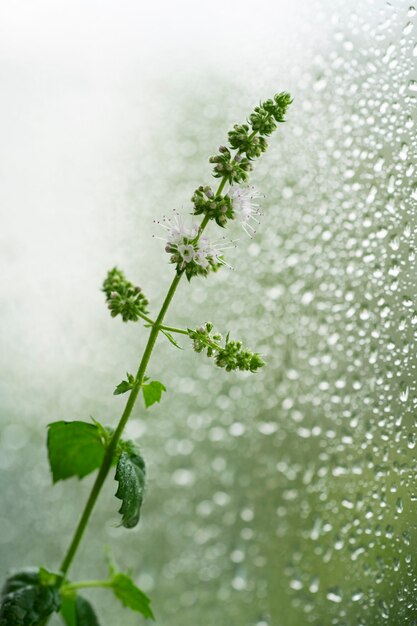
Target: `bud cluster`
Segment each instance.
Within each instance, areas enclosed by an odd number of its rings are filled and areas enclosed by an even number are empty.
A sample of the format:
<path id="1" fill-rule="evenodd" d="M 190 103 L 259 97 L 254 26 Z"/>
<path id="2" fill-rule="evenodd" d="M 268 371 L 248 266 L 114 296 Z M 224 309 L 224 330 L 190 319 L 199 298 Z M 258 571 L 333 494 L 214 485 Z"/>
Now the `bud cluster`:
<path id="1" fill-rule="evenodd" d="M 203 214 L 207 215 L 210 219 L 214 219 L 219 226 L 224 227 L 226 224 L 228 219 L 234 219 L 234 214 L 231 197 L 227 195 L 215 195 L 210 186 L 200 186 L 194 193 L 191 199 L 194 204 L 194 215 L 198 215 Z"/>
<path id="2" fill-rule="evenodd" d="M 268 99 L 255 108 L 253 113 L 249 117 L 249 121 L 252 127 L 252 130 L 262 135 L 269 136 L 277 127 L 277 123 L 282 123 L 287 109 L 292 101 L 290 94 L 283 92 L 274 96 L 274 99 Z"/>
<path id="3" fill-rule="evenodd" d="M 240 183 L 246 181 L 248 177 L 248 172 L 253 169 L 249 159 L 237 154 L 233 159 L 229 149 L 225 146 L 219 146 L 219 154 L 209 158 L 209 162 L 216 164 L 213 170 L 213 176 L 216 178 L 225 178 L 226 181 L 230 183 Z"/>
<path id="4" fill-rule="evenodd" d="M 209 220 L 214 220 L 219 226 L 224 228 L 229 220 L 236 220 L 250 237 L 254 235 L 259 222 L 260 210 L 256 200 L 260 195 L 256 189 L 246 184 L 249 172 L 253 169 L 252 160 L 261 156 L 268 146 L 265 136 L 270 135 L 276 128 L 278 123 L 283 122 L 286 111 L 292 100 L 288 93 L 282 92 L 256 106 L 246 124 L 236 124 L 228 134 L 230 148 L 222 145 L 217 155 L 210 157 L 209 161 L 214 164 L 213 177 L 221 179 L 218 190 L 214 192 L 210 186 L 201 186 L 196 189 L 191 199 L 194 206 L 194 215 L 204 215 L 203 228 L 193 227 L 193 232 L 178 221 L 168 225 L 161 224 L 169 233 L 165 250 L 171 255 L 171 262 L 176 265 L 177 273 L 184 272 L 189 280 L 196 275 L 207 275 L 209 271 L 216 270 L 222 265 L 227 265 L 220 250 L 225 249 L 210 244 L 201 235 Z M 227 182 L 230 186 L 229 190 L 223 194 L 223 190 Z M 231 150 L 236 151 L 233 157 Z"/>
<path id="5" fill-rule="evenodd" d="M 249 126 L 246 124 L 239 125 L 235 124 L 232 130 L 228 134 L 229 143 L 232 148 L 246 155 L 248 159 L 252 159 L 260 157 L 262 153 L 266 151 L 268 144 L 264 137 L 260 136 L 255 136 L 249 133 Z"/>
<path id="6" fill-rule="evenodd" d="M 239 184 L 247 181 L 249 172 L 253 169 L 251 161 L 261 156 L 268 146 L 265 136 L 269 136 L 277 128 L 277 124 L 284 122 L 285 113 L 292 100 L 290 94 L 283 92 L 276 94 L 273 98 L 260 103 L 249 116 L 247 124 L 235 124 L 233 128 L 228 134 L 230 148 L 237 151 L 233 158 L 229 148 L 225 146 L 220 146 L 218 155 L 210 157 L 209 161 L 215 164 L 213 176 L 219 178 L 235 187 Z M 200 187 L 194 194 L 192 198 L 195 208 L 195 215 L 203 213 L 216 221 L 218 225 L 224 227 L 228 219 L 235 219 L 239 216 L 235 208 L 233 198 L 231 203 L 226 200 L 229 194 L 225 196 L 218 194 L 214 195 L 210 187 Z"/>
<path id="7" fill-rule="evenodd" d="M 222 335 L 219 333 L 210 334 L 213 329 L 213 324 L 207 321 L 205 324 L 194 330 L 188 329 L 188 335 L 193 341 L 193 347 L 196 352 L 200 353 L 207 349 L 207 356 L 211 357 L 218 348 L 217 342 L 222 341 Z"/>
<path id="8" fill-rule="evenodd" d="M 109 271 L 103 285 L 102 289 L 106 296 L 106 302 L 113 318 L 120 314 L 124 322 L 131 321 L 137 321 L 141 313 L 146 315 L 148 302 L 140 287 L 134 285 L 126 279 L 122 271 L 116 267 Z"/>
<path id="9" fill-rule="evenodd" d="M 241 347 L 243 342 L 229 340 L 229 334 L 227 335 L 223 346 L 218 343 L 222 341 L 222 336 L 218 333 L 212 333 L 213 327 L 208 321 L 205 325 L 201 326 L 195 330 L 188 329 L 188 333 L 193 342 L 194 351 L 202 353 L 205 349 L 208 357 L 213 357 L 217 366 L 224 368 L 228 371 L 237 370 L 255 372 L 266 364 L 258 353 L 254 353 Z"/>

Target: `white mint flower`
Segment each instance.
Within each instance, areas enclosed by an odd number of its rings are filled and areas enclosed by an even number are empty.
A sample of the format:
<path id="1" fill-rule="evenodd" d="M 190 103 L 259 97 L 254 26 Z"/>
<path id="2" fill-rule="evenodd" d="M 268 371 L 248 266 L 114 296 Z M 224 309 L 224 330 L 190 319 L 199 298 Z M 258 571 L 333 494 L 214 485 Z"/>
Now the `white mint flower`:
<path id="1" fill-rule="evenodd" d="M 246 186 L 232 185 L 227 194 L 231 198 L 235 219 L 239 222 L 246 233 L 251 237 L 255 234 L 256 231 L 252 223 L 260 224 L 257 218 L 260 214 L 259 205 L 253 201 L 258 198 L 263 196 L 252 186 Z"/>
<path id="2" fill-rule="evenodd" d="M 223 251 L 232 246 L 227 246 L 210 243 L 208 239 L 202 236 L 197 240 L 199 229 L 198 225 L 187 226 L 183 221 L 179 215 L 175 213 L 173 218 L 164 218 L 160 224 L 167 232 L 165 251 L 171 255 L 171 262 L 177 265 L 179 271 L 185 270 L 188 277 L 199 274 L 206 274 L 212 269 L 216 269 L 220 265 L 228 265 L 222 257 Z"/>
<path id="3" fill-rule="evenodd" d="M 206 237 L 200 237 L 198 244 L 198 249 L 195 254 L 194 261 L 202 267 L 206 268 L 212 258 L 217 264 L 225 265 L 230 268 L 227 262 L 223 258 L 223 251 L 235 247 L 231 242 L 227 245 L 215 243 L 210 243 Z"/>
<path id="4" fill-rule="evenodd" d="M 179 253 L 183 260 L 183 263 L 188 263 L 194 260 L 195 256 L 195 250 L 193 246 L 193 245 L 184 243 L 177 246 L 178 253 Z M 172 248 L 172 244 L 168 244 L 171 246 Z"/>

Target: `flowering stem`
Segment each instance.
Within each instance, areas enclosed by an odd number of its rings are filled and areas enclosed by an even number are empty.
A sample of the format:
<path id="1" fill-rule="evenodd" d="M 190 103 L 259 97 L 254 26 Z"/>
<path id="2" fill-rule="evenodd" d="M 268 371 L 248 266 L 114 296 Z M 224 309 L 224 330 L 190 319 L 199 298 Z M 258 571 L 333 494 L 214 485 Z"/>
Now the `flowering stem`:
<path id="1" fill-rule="evenodd" d="M 73 560 L 88 523 L 92 512 L 103 485 L 111 467 L 114 455 L 119 441 L 132 411 L 141 388 L 148 364 L 160 330 L 168 330 L 185 334 L 189 333 L 181 329 L 176 329 L 169 327 L 163 327 L 162 323 L 183 274 L 183 270 L 176 273 L 155 322 L 145 315 L 140 316 L 152 325 L 150 333 L 135 379 L 137 384 L 132 389 L 119 422 L 110 440 L 97 476 L 70 545 L 61 564 L 60 569 L 64 576 L 63 581 Z M 211 219 L 206 214 L 200 225 L 195 241 L 197 242 Z M 215 195 L 221 194 L 227 181 L 227 176 L 223 176 Z"/>
<path id="2" fill-rule="evenodd" d="M 213 324 L 207 322 L 194 330 L 174 327 L 163 323 L 183 274 L 189 282 L 194 276 L 206 276 L 227 264 L 222 253 L 228 246 L 212 243 L 202 235 L 211 220 L 223 229 L 230 220 L 237 220 L 249 236 L 256 231 L 248 220 L 258 223 L 259 206 L 251 201 L 260 196 L 254 187 L 244 186 L 253 167 L 252 161 L 264 152 L 268 145 L 266 139 L 284 119 L 287 108 L 292 101 L 289 93 L 282 92 L 256 106 L 244 124 L 235 124 L 228 134 L 228 146 L 220 145 L 217 154 L 209 158 L 218 187 L 215 192 L 210 185 L 199 186 L 192 195 L 193 215 L 202 216 L 200 224 L 185 225 L 176 213 L 174 220 L 165 217 L 162 225 L 169 233 L 165 248 L 176 271 L 155 321 L 147 315 L 149 302 L 139 286 L 129 281 L 117 266 L 109 270 L 102 286 L 111 317 L 121 316 L 124 322 L 142 320 L 149 331 L 144 350 L 135 377 L 130 372 L 114 391 L 115 395 L 126 394 L 127 401 L 115 429 L 96 423 L 58 421 L 48 425 L 48 452 L 53 482 L 75 476 L 82 477 L 94 470 L 98 471 L 58 573 L 42 568 L 28 572 L 24 570 L 9 577 L 0 597 L 0 625 L 35 624 L 45 626 L 54 612 L 60 613 L 66 623 L 97 623 L 94 612 L 88 601 L 77 596 L 78 588 L 111 588 L 124 605 L 140 613 L 146 618 L 154 619 L 149 599 L 134 583 L 130 576 L 116 572 L 111 566 L 108 580 L 94 580 L 71 583 L 67 580 L 68 573 L 86 530 L 103 485 L 113 465 L 117 462 L 115 476 L 118 486 L 115 496 L 123 502 L 119 510 L 124 528 L 133 528 L 139 521 L 145 487 L 146 467 L 139 449 L 133 441 L 121 439 L 138 397 L 142 392 L 146 408 L 159 401 L 165 387 L 160 381 L 150 381 L 145 375 L 160 332 L 176 347 L 181 348 L 171 333 L 189 336 L 192 341 L 194 350 L 212 358 L 217 366 L 229 372 L 238 370 L 255 373 L 266 364 L 260 354 L 246 349 L 240 341 L 232 340 L 213 330 Z"/>

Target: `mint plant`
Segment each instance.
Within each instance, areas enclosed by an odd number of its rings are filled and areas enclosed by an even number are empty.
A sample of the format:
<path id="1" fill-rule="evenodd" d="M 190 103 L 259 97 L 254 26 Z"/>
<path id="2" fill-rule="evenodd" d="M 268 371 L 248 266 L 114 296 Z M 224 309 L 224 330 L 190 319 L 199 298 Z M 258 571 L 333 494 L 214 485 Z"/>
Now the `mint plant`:
<path id="1" fill-rule="evenodd" d="M 229 372 L 239 370 L 255 373 L 266 364 L 260 354 L 243 347 L 242 342 L 225 338 L 208 321 L 194 329 L 177 328 L 163 323 L 182 276 L 190 279 L 207 276 L 227 265 L 223 252 L 231 245 L 212 242 L 203 234 L 211 221 L 224 230 L 231 220 L 240 223 L 245 232 L 252 236 L 259 221 L 258 190 L 246 184 L 254 162 L 268 148 L 266 139 L 284 120 L 286 111 L 292 100 L 288 93 L 282 92 L 257 106 L 249 116 L 247 124 L 235 125 L 228 135 L 229 147 L 220 146 L 218 153 L 209 159 L 213 166 L 213 176 L 220 180 L 216 191 L 209 186 L 201 186 L 192 194 L 193 216 L 201 216 L 201 221 L 188 225 L 178 213 L 160 223 L 166 232 L 165 249 L 174 267 L 174 276 L 156 319 L 149 317 L 148 302 L 140 287 L 128 281 L 121 270 L 115 267 L 108 272 L 102 287 L 111 317 L 121 316 L 123 322 L 144 321 L 150 333 L 136 374 L 126 373 L 126 379 L 118 383 L 113 391 L 115 395 L 128 394 L 124 410 L 115 428 L 103 425 L 98 422 L 59 421 L 49 424 L 47 438 L 48 455 L 53 483 L 75 477 L 80 479 L 97 470 L 97 476 L 66 553 L 57 571 L 52 571 L 44 567 L 26 568 L 11 575 L 2 587 L 0 609 L 0 626 L 45 626 L 54 612 L 59 613 L 65 626 L 98 626 L 99 622 L 92 606 L 79 592 L 85 588 L 104 588 L 110 590 L 123 605 L 139 613 L 146 619 L 155 619 L 150 600 L 130 577 L 110 565 L 108 578 L 104 580 L 71 581 L 68 574 L 103 485 L 111 470 L 118 485 L 115 495 L 120 501 L 120 524 L 129 530 L 139 524 L 146 487 L 146 466 L 140 449 L 133 441 L 123 438 L 123 433 L 137 399 L 141 394 L 146 410 L 161 399 L 166 387 L 160 382 L 149 378 L 146 374 L 153 350 L 160 334 L 177 348 L 176 335 L 188 336 L 196 353 L 205 353 L 219 367 Z"/>

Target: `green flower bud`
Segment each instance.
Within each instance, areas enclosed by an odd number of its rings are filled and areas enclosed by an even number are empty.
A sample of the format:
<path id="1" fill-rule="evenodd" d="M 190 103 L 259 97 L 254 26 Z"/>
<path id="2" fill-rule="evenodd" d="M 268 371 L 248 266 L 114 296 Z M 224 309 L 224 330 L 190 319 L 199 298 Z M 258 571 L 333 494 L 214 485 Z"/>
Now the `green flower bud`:
<path id="1" fill-rule="evenodd" d="M 103 291 L 106 295 L 106 299 L 112 318 L 120 314 L 124 322 L 131 321 L 137 321 L 140 317 L 139 313 L 146 314 L 148 302 L 140 287 L 134 285 L 126 279 L 123 273 L 116 267 L 109 271 L 103 285 Z"/>
<path id="2" fill-rule="evenodd" d="M 255 372 L 266 364 L 259 354 L 242 348 L 242 342 L 238 341 L 230 341 L 228 334 L 224 346 L 218 344 L 222 341 L 222 337 L 218 332 L 212 335 L 211 332 L 213 327 L 211 323 L 207 323 L 194 330 L 188 329 L 188 333 L 193 342 L 194 351 L 200 353 L 206 350 L 207 357 L 214 357 L 216 365 L 229 371 L 237 370 Z"/>
<path id="3" fill-rule="evenodd" d="M 194 214 L 198 215 L 202 214 L 207 215 L 210 219 L 214 219 L 219 226 L 224 227 L 229 219 L 233 219 L 234 215 L 231 198 L 228 196 L 215 196 L 210 187 L 199 187 L 194 193 L 192 197 L 192 201 L 194 204 Z"/>

